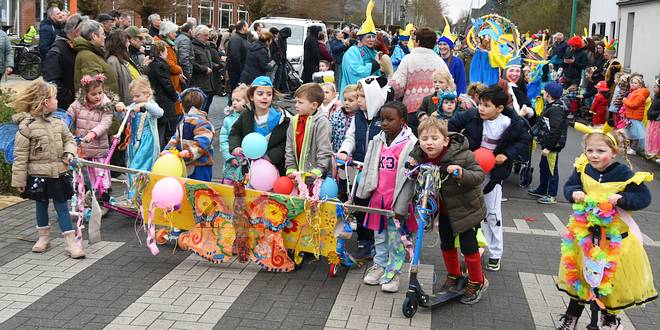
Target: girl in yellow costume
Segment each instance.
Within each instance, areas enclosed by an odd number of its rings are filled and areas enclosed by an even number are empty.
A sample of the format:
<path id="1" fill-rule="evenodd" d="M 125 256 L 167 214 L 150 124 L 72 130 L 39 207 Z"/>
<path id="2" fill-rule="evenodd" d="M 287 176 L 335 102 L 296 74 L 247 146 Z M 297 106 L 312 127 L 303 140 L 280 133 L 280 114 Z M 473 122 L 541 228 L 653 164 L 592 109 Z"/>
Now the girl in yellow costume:
<path id="1" fill-rule="evenodd" d="M 613 160 L 619 152 L 619 146 L 623 140 L 619 134 L 590 130 L 584 139 L 585 153 L 575 161 L 575 170 L 564 186 L 564 196 L 573 203 L 574 212 L 570 219 L 562 244 L 562 256 L 559 272 L 558 289 L 568 294 L 571 298 L 567 311 L 560 319 L 562 323 L 558 329 L 574 329 L 585 305 L 594 301 L 602 312 L 600 329 L 621 329 L 621 320 L 616 314 L 626 308 L 644 304 L 657 298 L 650 263 L 642 245 L 639 229 L 627 212 L 646 208 L 651 202 L 650 190 L 643 183 L 653 181 L 652 173 L 645 172 L 633 173 L 629 167 Z"/>

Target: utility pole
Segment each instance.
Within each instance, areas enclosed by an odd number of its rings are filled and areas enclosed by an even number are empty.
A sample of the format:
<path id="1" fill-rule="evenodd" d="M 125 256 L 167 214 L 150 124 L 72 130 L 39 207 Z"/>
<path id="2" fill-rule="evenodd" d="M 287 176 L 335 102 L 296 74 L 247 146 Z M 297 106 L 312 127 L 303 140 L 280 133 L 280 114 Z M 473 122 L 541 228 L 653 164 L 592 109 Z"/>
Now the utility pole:
<path id="1" fill-rule="evenodd" d="M 570 36 L 571 36 L 575 34 L 576 27 L 576 23 L 577 5 L 577 0 L 572 0 L 572 6 L 571 21 L 571 25 Z"/>

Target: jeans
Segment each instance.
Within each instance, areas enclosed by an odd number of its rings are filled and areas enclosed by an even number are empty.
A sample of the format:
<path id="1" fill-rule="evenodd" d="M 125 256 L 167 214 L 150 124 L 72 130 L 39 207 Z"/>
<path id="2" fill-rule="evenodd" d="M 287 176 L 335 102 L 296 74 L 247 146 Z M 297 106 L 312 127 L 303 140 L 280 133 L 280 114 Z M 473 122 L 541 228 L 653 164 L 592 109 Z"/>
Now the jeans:
<path id="1" fill-rule="evenodd" d="M 374 232 L 374 240 L 375 254 L 373 260 L 375 264 L 385 268 L 385 274 L 381 280 L 381 284 L 389 282 L 395 275 L 399 275 L 405 259 L 405 251 L 399 231 L 394 223 L 393 218 L 388 218 L 387 224 L 387 228 L 383 228 L 378 232 Z"/>
<path id="2" fill-rule="evenodd" d="M 73 230 L 73 226 L 71 221 L 71 217 L 68 208 L 67 201 L 60 201 L 62 202 L 53 201 L 54 207 L 56 211 L 57 215 L 58 222 L 62 233 L 68 232 Z M 45 227 L 49 226 L 49 220 L 48 209 L 49 201 L 42 202 L 40 201 L 36 201 L 36 218 L 38 227 Z"/>
<path id="3" fill-rule="evenodd" d="M 538 187 L 536 191 L 551 197 L 557 197 L 559 179 L 558 164 L 558 152 L 551 152 L 546 156 L 542 156 L 539 164 L 540 170 L 540 182 Z"/>

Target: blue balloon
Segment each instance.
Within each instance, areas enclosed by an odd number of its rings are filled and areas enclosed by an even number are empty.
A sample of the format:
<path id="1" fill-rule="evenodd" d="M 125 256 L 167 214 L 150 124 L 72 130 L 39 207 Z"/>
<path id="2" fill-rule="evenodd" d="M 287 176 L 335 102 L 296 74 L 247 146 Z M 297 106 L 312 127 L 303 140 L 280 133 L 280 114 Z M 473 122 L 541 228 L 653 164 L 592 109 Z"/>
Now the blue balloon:
<path id="1" fill-rule="evenodd" d="M 320 192 L 320 199 L 332 199 L 337 198 L 338 194 L 339 188 L 335 179 L 328 177 L 322 182 Z"/>
<path id="2" fill-rule="evenodd" d="M 254 132 L 245 136 L 242 141 L 241 146 L 244 155 L 249 159 L 258 159 L 264 156 L 267 150 L 268 142 L 266 138 L 262 135 L 258 133 Z"/>

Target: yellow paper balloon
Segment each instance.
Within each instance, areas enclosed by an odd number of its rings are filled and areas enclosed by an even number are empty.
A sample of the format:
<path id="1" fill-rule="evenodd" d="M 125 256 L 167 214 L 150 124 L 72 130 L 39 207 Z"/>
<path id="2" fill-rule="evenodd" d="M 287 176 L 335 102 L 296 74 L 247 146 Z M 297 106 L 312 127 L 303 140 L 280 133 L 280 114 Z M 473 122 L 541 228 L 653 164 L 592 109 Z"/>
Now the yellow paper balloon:
<path id="1" fill-rule="evenodd" d="M 186 177 L 186 170 L 184 161 L 174 153 L 169 153 L 169 152 L 161 156 L 157 159 L 152 168 L 152 172 L 163 176 L 178 177 Z"/>

